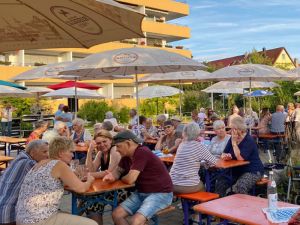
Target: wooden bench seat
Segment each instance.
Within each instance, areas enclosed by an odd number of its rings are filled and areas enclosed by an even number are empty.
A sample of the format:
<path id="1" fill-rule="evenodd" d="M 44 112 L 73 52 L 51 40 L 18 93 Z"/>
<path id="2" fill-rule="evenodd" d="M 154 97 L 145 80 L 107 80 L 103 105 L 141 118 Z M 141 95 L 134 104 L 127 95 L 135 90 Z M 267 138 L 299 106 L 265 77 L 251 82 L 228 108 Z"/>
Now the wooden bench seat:
<path id="1" fill-rule="evenodd" d="M 189 219 L 191 214 L 195 214 L 195 212 L 192 207 L 197 204 L 198 204 L 212 200 L 219 198 L 219 195 L 215 193 L 205 192 L 194 192 L 196 193 L 180 194 L 174 194 L 178 197 L 181 198 L 182 206 L 184 214 L 184 223 L 185 225 L 189 225 Z M 199 215 L 199 219 L 198 224 L 201 225 L 202 223 L 202 217 L 200 213 Z M 207 220 L 207 224 L 210 224 L 210 218 L 208 215 Z"/>

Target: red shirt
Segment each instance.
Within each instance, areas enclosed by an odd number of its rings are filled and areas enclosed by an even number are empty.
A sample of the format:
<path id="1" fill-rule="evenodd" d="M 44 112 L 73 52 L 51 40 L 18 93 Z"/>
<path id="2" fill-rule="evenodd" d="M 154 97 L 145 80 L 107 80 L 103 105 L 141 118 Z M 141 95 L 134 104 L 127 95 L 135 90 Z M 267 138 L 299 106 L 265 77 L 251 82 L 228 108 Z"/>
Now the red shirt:
<path id="1" fill-rule="evenodd" d="M 31 141 L 40 139 L 40 135 L 39 135 L 34 131 L 32 132 L 31 133 L 27 139 L 26 145 L 27 144 L 31 142 Z"/>
<path id="2" fill-rule="evenodd" d="M 147 147 L 143 146 L 139 146 L 135 151 L 132 159 L 128 157 L 123 157 L 118 166 L 124 169 L 126 174 L 131 170 L 136 170 L 141 171 L 135 183 L 137 188 L 138 192 L 143 193 L 168 193 L 173 191 L 173 185 L 170 177 L 166 167 L 160 159 L 150 151 Z"/>

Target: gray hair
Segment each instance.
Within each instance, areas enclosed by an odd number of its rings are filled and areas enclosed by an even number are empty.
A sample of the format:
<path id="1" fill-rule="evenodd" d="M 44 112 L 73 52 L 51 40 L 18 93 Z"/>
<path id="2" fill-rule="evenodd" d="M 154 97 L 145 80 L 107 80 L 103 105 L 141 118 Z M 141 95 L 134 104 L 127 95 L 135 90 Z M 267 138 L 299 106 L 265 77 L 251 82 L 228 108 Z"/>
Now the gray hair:
<path id="1" fill-rule="evenodd" d="M 40 120 L 36 122 L 35 125 L 35 129 L 41 128 L 42 127 L 46 125 L 48 126 L 49 125 L 48 121 L 46 121 Z"/>
<path id="2" fill-rule="evenodd" d="M 244 118 L 240 117 L 235 117 L 237 118 L 232 119 L 231 123 L 231 127 L 233 124 L 237 129 L 242 131 L 247 132 L 247 126 L 245 122 Z"/>
<path id="3" fill-rule="evenodd" d="M 61 121 L 57 121 L 54 125 L 54 130 L 56 130 L 56 131 L 60 129 L 61 128 L 65 127 L 67 125 L 65 123 Z"/>
<path id="4" fill-rule="evenodd" d="M 109 121 L 105 121 L 102 123 L 102 127 L 101 128 L 108 131 L 112 131 L 113 129 L 113 124 Z"/>
<path id="5" fill-rule="evenodd" d="M 40 140 L 40 139 L 38 140 L 34 140 L 30 142 L 29 141 L 29 145 L 28 143 L 26 147 L 26 151 L 29 155 L 32 151 L 42 149 L 40 148 L 44 145 L 47 145 L 48 147 L 48 142 L 44 140 Z"/>
<path id="6" fill-rule="evenodd" d="M 158 121 L 162 121 L 163 122 L 167 120 L 167 117 L 163 114 L 161 114 L 157 116 L 156 119 Z"/>
<path id="7" fill-rule="evenodd" d="M 107 119 L 109 119 L 113 118 L 113 112 L 109 111 L 105 113 L 105 118 Z"/>
<path id="8" fill-rule="evenodd" d="M 213 125 L 213 129 L 216 130 L 222 127 L 226 128 L 225 127 L 225 123 L 221 120 L 218 120 L 214 121 Z"/>
<path id="9" fill-rule="evenodd" d="M 77 118 L 72 121 L 73 126 L 75 124 L 81 127 L 84 127 L 85 122 L 84 121 L 84 120 L 80 118 Z"/>
<path id="10" fill-rule="evenodd" d="M 200 128 L 198 124 L 194 122 L 192 122 L 184 126 L 183 131 L 183 137 L 186 137 L 187 141 L 189 141 L 196 140 L 200 134 Z"/>

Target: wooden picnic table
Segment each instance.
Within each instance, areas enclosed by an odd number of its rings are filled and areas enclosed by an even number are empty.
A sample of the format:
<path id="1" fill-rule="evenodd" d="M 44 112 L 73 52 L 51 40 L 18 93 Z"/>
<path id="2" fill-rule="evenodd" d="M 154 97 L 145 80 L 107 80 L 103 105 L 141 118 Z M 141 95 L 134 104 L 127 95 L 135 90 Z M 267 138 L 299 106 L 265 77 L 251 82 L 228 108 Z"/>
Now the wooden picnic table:
<path id="1" fill-rule="evenodd" d="M 225 169 L 241 166 L 246 165 L 250 163 L 249 161 L 237 160 L 223 160 L 221 159 L 217 161 L 216 168 Z"/>
<path id="2" fill-rule="evenodd" d="M 266 217 L 261 208 L 267 208 L 268 204 L 268 200 L 264 198 L 257 197 L 243 194 L 236 194 L 222 198 L 221 198 L 204 203 L 199 204 L 193 207 L 195 211 L 206 214 L 214 216 L 231 221 L 243 224 L 250 225 L 271 225 L 274 223 L 269 222 Z M 279 207 L 299 207 L 299 206 L 283 202 L 279 202 Z M 287 225 L 287 223 L 280 223 L 280 225 Z"/>
<path id="3" fill-rule="evenodd" d="M 75 152 L 78 152 L 87 153 L 89 146 L 85 145 L 84 146 L 76 144 L 75 147 Z"/>
<path id="4" fill-rule="evenodd" d="M 77 193 L 65 187 L 65 189 L 71 192 L 72 194 L 72 214 L 77 215 L 85 210 L 85 208 L 81 208 L 83 207 L 77 205 L 77 200 L 80 199 L 86 201 L 90 201 L 91 199 L 94 203 L 96 201 L 94 197 L 98 195 L 100 197 L 96 200 L 100 202 L 105 202 L 105 203 L 110 205 L 114 208 L 117 207 L 118 202 L 117 201 L 117 190 L 129 188 L 135 186 L 132 184 L 127 184 L 119 180 L 112 182 L 103 181 L 102 179 L 95 179 L 89 190 L 83 193 Z M 114 192 L 114 200 L 112 201 L 105 199 L 106 198 L 101 195 L 104 194 L 109 194 L 109 192 Z"/>
<path id="5" fill-rule="evenodd" d="M 170 163 L 168 164 L 172 163 L 171 164 L 174 162 L 175 156 L 175 155 L 167 157 L 160 157 L 161 161 L 165 162 L 166 163 Z"/>
<path id="6" fill-rule="evenodd" d="M 10 161 L 14 160 L 14 158 L 9 156 L 2 156 L 1 154 L 0 159 L 0 166 L 4 164 L 6 164 L 6 168 L 7 166 L 7 165 Z"/>
<path id="7" fill-rule="evenodd" d="M 7 137 L 9 136 L 0 136 L 0 143 L 4 143 L 5 145 L 5 155 L 6 155 L 10 156 L 11 146 L 13 144 L 25 144 L 27 140 L 27 138 Z"/>
<path id="8" fill-rule="evenodd" d="M 262 139 L 269 139 L 284 138 L 285 136 L 285 134 L 276 134 L 268 133 L 266 134 L 259 134 L 258 137 Z"/>

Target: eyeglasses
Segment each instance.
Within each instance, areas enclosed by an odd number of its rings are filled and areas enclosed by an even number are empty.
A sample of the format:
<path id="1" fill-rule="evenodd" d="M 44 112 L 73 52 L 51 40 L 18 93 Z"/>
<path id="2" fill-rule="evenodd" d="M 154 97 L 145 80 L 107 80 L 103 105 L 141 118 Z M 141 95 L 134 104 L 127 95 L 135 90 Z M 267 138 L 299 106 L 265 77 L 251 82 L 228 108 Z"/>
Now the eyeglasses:
<path id="1" fill-rule="evenodd" d="M 166 126 L 163 128 L 166 129 L 173 127 L 170 125 Z"/>

